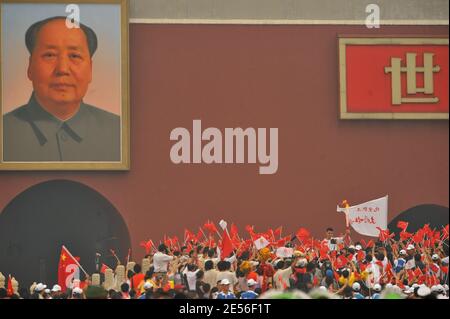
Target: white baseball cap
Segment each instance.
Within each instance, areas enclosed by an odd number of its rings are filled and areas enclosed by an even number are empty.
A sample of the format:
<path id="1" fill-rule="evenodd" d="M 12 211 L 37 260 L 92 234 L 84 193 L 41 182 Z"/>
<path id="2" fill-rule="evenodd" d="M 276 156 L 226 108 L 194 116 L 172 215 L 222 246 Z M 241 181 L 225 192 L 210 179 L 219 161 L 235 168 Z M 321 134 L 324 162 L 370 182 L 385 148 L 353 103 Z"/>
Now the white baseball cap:
<path id="1" fill-rule="evenodd" d="M 431 258 L 433 258 L 431 259 L 435 261 L 440 259 L 439 255 L 435 254 L 433 254 Z"/>
<path id="2" fill-rule="evenodd" d="M 249 279 L 247 282 L 247 284 L 249 287 L 254 286 L 258 283 L 253 279 Z"/>
<path id="3" fill-rule="evenodd" d="M 153 288 L 153 284 L 150 282 L 145 282 L 143 287 L 145 290 L 148 289 Z"/>
<path id="4" fill-rule="evenodd" d="M 407 255 L 407 254 L 406 250 L 402 249 L 402 251 L 401 249 L 399 253 L 401 254 L 399 255 Z"/>
<path id="5" fill-rule="evenodd" d="M 50 289 L 46 288 L 48 289 L 46 289 L 43 291 L 47 294 L 50 294 L 51 290 L 50 292 Z"/>
<path id="6" fill-rule="evenodd" d="M 382 288 L 380 284 L 376 284 L 373 286 L 373 290 L 377 292 L 380 292 Z"/>
<path id="7" fill-rule="evenodd" d="M 355 249 L 357 248 L 353 245 L 351 245 L 347 248 L 350 249 Z"/>
<path id="8" fill-rule="evenodd" d="M 230 283 L 231 282 L 227 279 L 222 279 L 220 283 L 222 285 L 229 285 Z"/>
<path id="9" fill-rule="evenodd" d="M 52 289 L 52 292 L 60 292 L 62 289 L 59 285 L 55 284 Z"/>
<path id="10" fill-rule="evenodd" d="M 414 292 L 414 288 L 411 287 L 411 288 L 405 290 L 404 293 L 407 294 L 412 294 Z"/>
<path id="11" fill-rule="evenodd" d="M 352 289 L 355 291 L 360 291 L 361 287 L 359 283 L 357 282 L 356 282 L 352 285 Z"/>
<path id="12" fill-rule="evenodd" d="M 431 292 L 432 292 L 430 288 L 424 285 L 422 286 L 418 289 L 417 294 L 421 297 L 425 297 L 431 294 Z"/>
<path id="13" fill-rule="evenodd" d="M 362 246 L 358 244 L 358 245 L 355 246 L 355 249 L 359 251 L 360 250 L 362 249 Z"/>
<path id="14" fill-rule="evenodd" d="M 414 250 L 415 249 L 414 245 L 411 245 L 411 244 L 407 246 L 407 250 Z"/>
<path id="15" fill-rule="evenodd" d="M 35 291 L 40 292 L 46 289 L 47 287 L 47 286 L 41 283 L 38 283 L 35 288 Z"/>
<path id="16" fill-rule="evenodd" d="M 83 292 L 83 290 L 81 288 L 77 287 L 75 287 L 72 291 L 73 294 L 82 294 Z"/>

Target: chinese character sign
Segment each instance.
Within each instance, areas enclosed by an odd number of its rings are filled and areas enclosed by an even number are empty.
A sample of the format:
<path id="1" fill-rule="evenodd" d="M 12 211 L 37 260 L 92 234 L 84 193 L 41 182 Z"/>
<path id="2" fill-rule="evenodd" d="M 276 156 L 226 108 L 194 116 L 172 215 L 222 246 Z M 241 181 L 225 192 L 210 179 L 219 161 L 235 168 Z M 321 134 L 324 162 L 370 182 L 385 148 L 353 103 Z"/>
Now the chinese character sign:
<path id="1" fill-rule="evenodd" d="M 382 229 L 387 229 L 388 201 L 388 196 L 377 199 L 354 206 L 343 208 L 338 207 L 336 211 L 348 214 L 348 219 L 350 224 L 355 231 L 363 235 L 375 237 L 378 237 L 379 233 L 378 227 Z"/>
<path id="2" fill-rule="evenodd" d="M 340 67 L 340 98 L 341 118 L 346 119 L 448 119 L 449 105 L 448 85 L 449 71 L 449 63 L 448 38 L 341 38 L 339 43 Z"/>

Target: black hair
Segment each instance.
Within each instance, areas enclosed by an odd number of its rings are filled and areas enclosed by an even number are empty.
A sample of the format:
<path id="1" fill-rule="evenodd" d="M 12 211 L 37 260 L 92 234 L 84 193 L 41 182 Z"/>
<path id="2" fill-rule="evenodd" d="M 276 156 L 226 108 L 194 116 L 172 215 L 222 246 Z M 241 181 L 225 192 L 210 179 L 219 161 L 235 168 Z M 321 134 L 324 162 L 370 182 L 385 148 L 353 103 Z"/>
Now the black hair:
<path id="1" fill-rule="evenodd" d="M 187 270 L 192 272 L 196 270 L 197 266 L 194 264 L 188 264 L 187 266 Z"/>
<path id="2" fill-rule="evenodd" d="M 313 271 L 316 267 L 316 264 L 313 262 L 309 262 L 306 267 L 306 270 L 309 272 Z"/>
<path id="3" fill-rule="evenodd" d="M 7 297 L 7 290 L 3 288 L 0 288 L 0 299 L 3 299 Z"/>
<path id="4" fill-rule="evenodd" d="M 37 39 L 39 32 L 43 26 L 52 21 L 57 20 L 66 20 L 66 17 L 62 16 L 55 16 L 37 22 L 31 25 L 26 32 L 25 37 L 25 43 L 28 50 L 31 55 L 36 45 Z M 96 33 L 89 27 L 81 23 L 79 24 L 80 28 L 84 33 L 86 37 L 88 47 L 91 59 L 97 49 L 98 42 Z"/>
<path id="5" fill-rule="evenodd" d="M 125 293 L 129 292 L 129 289 L 130 287 L 128 283 L 123 283 L 120 288 L 121 290 L 121 292 L 125 292 Z"/>
<path id="6" fill-rule="evenodd" d="M 347 286 L 347 287 L 344 288 L 343 293 L 344 297 L 352 297 L 353 295 L 353 291 L 352 287 Z"/>
<path id="7" fill-rule="evenodd" d="M 117 292 L 115 290 L 111 296 L 111 299 L 122 299 L 122 296 L 120 292 Z"/>
<path id="8" fill-rule="evenodd" d="M 350 274 L 350 272 L 346 269 L 342 271 L 342 275 L 344 278 L 348 278 Z"/>
<path id="9" fill-rule="evenodd" d="M 131 270 L 131 269 L 127 271 L 127 278 L 130 279 L 132 278 L 135 273 Z"/>
<path id="10" fill-rule="evenodd" d="M 162 243 L 162 245 L 161 243 L 158 247 L 158 251 L 163 253 L 167 253 L 168 251 L 168 249 L 166 245 Z"/>
<path id="11" fill-rule="evenodd" d="M 208 250 L 208 257 L 210 258 L 214 257 L 215 253 L 215 249 L 211 248 Z"/>
<path id="12" fill-rule="evenodd" d="M 276 269 L 283 269 L 285 265 L 285 262 L 283 261 L 278 261 L 276 265 Z"/>
<path id="13" fill-rule="evenodd" d="M 334 231 L 334 229 L 330 227 L 329 226 L 326 230 L 326 232 L 330 231 Z"/>
<path id="14" fill-rule="evenodd" d="M 249 260 L 250 256 L 250 252 L 247 250 L 243 252 L 240 257 L 241 260 Z"/>
<path id="15" fill-rule="evenodd" d="M 203 278 L 204 274 L 204 271 L 200 270 L 196 273 L 196 278 L 199 279 Z"/>
<path id="16" fill-rule="evenodd" d="M 209 260 L 207 261 L 206 261 L 204 265 L 205 271 L 207 271 L 213 269 L 214 266 L 213 261 Z"/>
<path id="17" fill-rule="evenodd" d="M 228 268 L 227 262 L 225 261 L 220 261 L 217 263 L 217 267 L 219 271 L 226 271 Z"/>
<path id="18" fill-rule="evenodd" d="M 133 269 L 136 274 L 140 273 L 142 269 L 141 265 L 137 264 L 136 263 Z"/>

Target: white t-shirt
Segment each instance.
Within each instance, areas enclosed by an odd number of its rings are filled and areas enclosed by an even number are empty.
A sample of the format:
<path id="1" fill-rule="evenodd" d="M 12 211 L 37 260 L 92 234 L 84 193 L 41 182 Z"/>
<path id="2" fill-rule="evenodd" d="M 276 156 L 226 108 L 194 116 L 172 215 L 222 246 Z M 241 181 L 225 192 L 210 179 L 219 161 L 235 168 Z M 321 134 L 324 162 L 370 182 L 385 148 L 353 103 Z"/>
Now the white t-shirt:
<path id="1" fill-rule="evenodd" d="M 189 271 L 186 266 L 183 272 L 186 276 L 187 281 L 188 285 L 188 290 L 191 291 L 196 291 L 196 274 L 198 273 L 199 269 L 198 269 L 194 271 Z"/>
<path id="2" fill-rule="evenodd" d="M 284 284 L 286 285 L 286 289 L 290 287 L 290 276 L 292 275 L 293 271 L 292 267 L 289 267 L 285 269 L 280 269 L 275 272 L 273 279 L 273 283 L 275 287 L 276 288 L 281 289 L 285 289 Z"/>
<path id="3" fill-rule="evenodd" d="M 154 271 L 155 273 L 162 272 L 167 272 L 168 270 L 168 266 L 169 262 L 173 260 L 174 258 L 175 257 L 171 256 L 165 254 L 161 252 L 158 252 L 154 254 L 153 259 Z"/>

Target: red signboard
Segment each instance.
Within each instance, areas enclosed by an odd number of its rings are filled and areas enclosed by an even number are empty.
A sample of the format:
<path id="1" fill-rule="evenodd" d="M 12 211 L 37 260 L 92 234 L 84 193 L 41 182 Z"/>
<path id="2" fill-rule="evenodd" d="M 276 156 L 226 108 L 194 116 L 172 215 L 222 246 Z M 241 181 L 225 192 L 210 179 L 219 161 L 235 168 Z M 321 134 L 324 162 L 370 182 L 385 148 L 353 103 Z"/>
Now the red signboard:
<path id="1" fill-rule="evenodd" d="M 426 38 L 340 38 L 339 43 L 340 71 L 340 97 L 341 119 L 448 119 L 449 105 L 448 87 L 449 81 L 449 62 L 448 39 Z"/>

